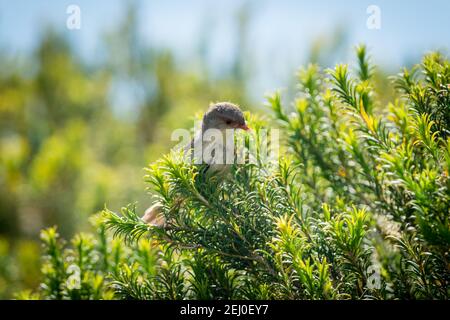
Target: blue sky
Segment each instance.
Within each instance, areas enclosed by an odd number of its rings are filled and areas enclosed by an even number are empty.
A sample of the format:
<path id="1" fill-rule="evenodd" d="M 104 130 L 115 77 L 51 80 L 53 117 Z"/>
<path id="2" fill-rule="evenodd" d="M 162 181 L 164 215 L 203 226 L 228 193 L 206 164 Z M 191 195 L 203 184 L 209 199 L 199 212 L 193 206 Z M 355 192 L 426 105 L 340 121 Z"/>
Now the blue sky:
<path id="1" fill-rule="evenodd" d="M 250 2 L 253 8 L 249 36 L 255 69 L 255 90 L 263 91 L 282 86 L 284 81 L 293 74 L 293 68 L 307 62 L 308 52 L 312 42 L 318 37 L 331 36 L 338 25 L 343 26 L 347 31 L 347 51 L 339 59 L 347 59 L 354 45 L 361 42 L 368 44 L 375 62 L 385 67 L 395 69 L 416 60 L 425 52 L 435 49 L 448 49 L 450 45 L 450 1 L 446 0 L 382 0 L 336 0 L 294 1 L 256 0 Z M 91 59 L 98 57 L 102 35 L 115 27 L 124 11 L 127 1 L 111 0 L 78 0 L 66 1 L 44 0 L 37 1 L 21 0 L 0 0 L 0 48 L 12 55 L 27 54 L 34 48 L 43 27 L 50 24 L 63 33 L 83 57 Z M 139 30 L 143 40 L 154 46 L 172 48 L 181 60 L 189 61 L 195 53 L 206 25 L 213 39 L 210 48 L 210 64 L 219 70 L 222 65 L 226 65 L 235 49 L 234 31 L 236 27 L 233 18 L 241 5 L 250 1 L 229 0 L 220 2 L 203 0 L 187 1 L 138 1 L 140 22 Z M 76 31 L 67 30 L 65 24 L 67 16 L 66 9 L 69 4 L 76 4 L 81 8 L 82 28 Z M 365 11 L 369 5 L 378 5 L 381 10 L 381 30 L 369 30 L 366 26 L 368 15 Z"/>

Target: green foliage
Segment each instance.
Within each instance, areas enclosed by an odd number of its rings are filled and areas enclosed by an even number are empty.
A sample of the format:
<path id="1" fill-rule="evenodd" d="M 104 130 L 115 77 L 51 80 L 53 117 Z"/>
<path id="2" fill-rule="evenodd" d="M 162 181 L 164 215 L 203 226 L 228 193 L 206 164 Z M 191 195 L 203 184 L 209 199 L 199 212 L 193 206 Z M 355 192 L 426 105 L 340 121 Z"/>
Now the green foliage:
<path id="1" fill-rule="evenodd" d="M 395 82 L 398 88 L 404 92 L 408 100 L 413 111 L 420 115 L 427 114 L 432 122 L 433 132 L 437 132 L 444 138 L 448 137 L 450 124 L 450 111 L 448 107 L 450 100 L 450 63 L 441 53 L 433 53 L 426 56 L 423 60 L 421 65 L 415 67 L 411 70 L 405 70 L 397 77 Z"/>
<path id="2" fill-rule="evenodd" d="M 167 223 L 164 228 L 150 227 L 141 221 L 134 205 L 123 208 L 121 216 L 105 208 L 97 225 L 97 238 L 81 235 L 75 237 L 70 248 L 63 247 L 53 228 L 42 233 L 46 255 L 43 268 L 44 280 L 39 294 L 44 298 L 71 299 L 102 298 L 147 299 L 449 299 L 450 197 L 450 147 L 448 113 L 450 106 L 448 99 L 448 60 L 437 54 L 426 56 L 422 65 L 414 68 L 425 77 L 412 76 L 406 71 L 393 81 L 402 88 L 395 101 L 386 106 L 381 103 L 373 80 L 377 72 L 370 64 L 365 47 L 357 47 L 358 68 L 354 77 L 345 64 L 323 73 L 316 64 L 299 71 L 299 93 L 289 111 L 278 92 L 267 99 L 275 117 L 272 122 L 256 117 L 248 118 L 256 136 L 265 127 L 279 125 L 282 130 L 282 158 L 235 165 L 227 177 L 205 177 L 201 167 L 179 162 L 177 153 L 166 155 L 148 168 L 146 179 L 162 206 Z M 72 270 L 78 270 L 81 282 L 74 289 L 71 280 L 74 275 Z M 263 141 L 256 139 L 259 150 Z"/>
<path id="3" fill-rule="evenodd" d="M 76 232 L 88 229 L 88 215 L 103 209 L 105 204 L 116 211 L 125 203 L 137 201 L 140 211 L 151 203 L 144 190 L 141 175 L 143 166 L 169 150 L 172 129 L 191 126 L 193 114 L 213 101 L 231 100 L 248 106 L 245 66 L 249 64 L 238 54 L 230 61 L 229 71 L 225 66 L 217 73 L 201 58 L 196 66 L 181 62 L 174 51 L 159 47 L 152 40 L 148 46 L 138 31 L 138 7 L 131 4 L 106 35 L 98 38 L 99 52 L 104 52 L 102 59 L 84 59 L 70 43 L 66 33 L 49 28 L 41 31 L 32 51 L 17 52 L 0 46 L 0 186 L 0 240 L 8 249 L 0 252 L 0 298 L 10 298 L 12 291 L 28 287 L 35 288 L 40 281 L 38 260 L 39 250 L 34 249 L 34 257 L 29 252 L 31 246 L 39 247 L 39 230 L 56 224 L 62 237 L 71 238 Z M 241 35 L 246 27 L 245 20 L 236 35 L 242 49 L 246 45 L 246 39 Z M 208 49 L 213 38 L 205 37 L 203 46 Z M 33 262 L 21 266 L 28 258 Z"/>
<path id="4" fill-rule="evenodd" d="M 103 262 L 109 258 L 102 256 L 100 250 L 95 250 L 98 245 L 91 235 L 79 234 L 72 239 L 72 248 L 67 248 L 60 241 L 56 228 L 50 228 L 42 231 L 41 236 L 45 249 L 44 260 L 42 266 L 42 272 L 44 280 L 40 288 L 40 294 L 47 299 L 103 299 L 112 297 L 112 292 L 105 285 L 105 278 L 107 275 L 108 268 L 98 268 L 99 260 Z"/>
<path id="5" fill-rule="evenodd" d="M 40 279 L 38 267 L 40 256 L 40 252 L 38 244 L 33 241 L 27 240 L 22 240 L 12 244 L 6 239 L 0 237 L 0 297 L 10 297 L 19 290 L 23 290 L 31 288 L 36 288 L 39 284 Z"/>

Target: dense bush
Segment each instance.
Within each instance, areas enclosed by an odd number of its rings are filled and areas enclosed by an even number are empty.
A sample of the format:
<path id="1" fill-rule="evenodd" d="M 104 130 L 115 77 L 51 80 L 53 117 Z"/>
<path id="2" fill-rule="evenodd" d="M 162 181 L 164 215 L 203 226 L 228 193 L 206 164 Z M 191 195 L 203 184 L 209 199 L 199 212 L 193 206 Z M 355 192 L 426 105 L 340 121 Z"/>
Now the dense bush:
<path id="1" fill-rule="evenodd" d="M 13 293 L 26 287 L 35 288 L 39 282 L 39 232 L 45 227 L 56 225 L 62 238 L 70 238 L 79 231 L 89 229 L 88 216 L 104 207 L 105 202 L 112 210 L 119 210 L 124 203 L 137 201 L 139 210 L 143 210 L 152 203 L 146 195 L 142 178 L 142 168 L 144 164 L 155 160 L 170 149 L 170 134 L 173 129 L 191 125 L 193 113 L 213 99 L 228 99 L 247 106 L 249 100 L 248 79 L 244 71 L 247 59 L 238 52 L 228 59 L 228 64 L 222 65 L 218 74 L 204 57 L 194 55 L 190 58 L 199 60 L 195 66 L 181 62 L 177 51 L 162 47 L 158 41 L 147 42 L 139 31 L 139 8 L 130 3 L 104 35 L 98 37 L 98 52 L 104 52 L 101 60 L 81 55 L 79 49 L 81 44 L 68 37 L 67 30 L 56 26 L 42 28 L 31 49 L 17 51 L 0 40 L 0 299 L 10 299 Z M 233 35 L 244 47 L 246 42 L 243 36 L 246 28 L 239 28 Z M 213 36 L 204 38 L 204 47 L 210 47 Z M 209 30 L 199 32 L 200 39 Z"/>
<path id="2" fill-rule="evenodd" d="M 256 135 L 263 128 L 279 126 L 282 130 L 282 157 L 274 161 L 261 161 L 234 166 L 231 176 L 223 181 L 205 178 L 199 167 L 176 162 L 175 156 L 166 156 L 148 168 L 147 181 L 164 207 L 167 224 L 165 229 L 150 227 L 143 223 L 133 205 L 124 208 L 120 215 L 107 210 L 93 219 L 96 235 L 79 234 L 67 246 L 59 239 L 55 228 L 42 231 L 45 253 L 42 269 L 44 280 L 38 293 L 22 292 L 18 298 L 83 299 L 115 298 L 136 299 L 229 299 L 233 298 L 256 299 L 449 299 L 449 263 L 450 233 L 449 222 L 450 200 L 450 62 L 436 52 L 426 56 L 421 64 L 391 79 L 397 91 L 396 98 L 386 106 L 382 102 L 384 93 L 376 90 L 380 79 L 368 60 L 365 47 L 357 47 L 358 66 L 352 73 L 346 65 L 338 65 L 334 70 L 324 71 L 314 64 L 298 72 L 299 93 L 291 106 L 285 106 L 279 93 L 270 96 L 267 101 L 274 114 L 273 121 L 250 116 L 249 121 Z"/>

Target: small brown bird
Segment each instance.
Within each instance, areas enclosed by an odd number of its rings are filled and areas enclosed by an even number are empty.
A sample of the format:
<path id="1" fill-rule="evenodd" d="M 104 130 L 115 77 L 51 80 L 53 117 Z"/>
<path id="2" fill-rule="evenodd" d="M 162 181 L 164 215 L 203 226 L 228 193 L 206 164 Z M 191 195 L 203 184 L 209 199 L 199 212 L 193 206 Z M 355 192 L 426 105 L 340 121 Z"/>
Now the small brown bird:
<path id="1" fill-rule="evenodd" d="M 209 110 L 205 113 L 202 119 L 201 132 L 189 143 L 184 152 L 192 156 L 193 149 L 200 143 L 202 150 L 208 149 L 213 151 L 209 157 L 202 157 L 202 162 L 209 165 L 207 170 L 208 174 L 221 174 L 229 168 L 230 164 L 224 162 L 227 158 L 227 154 L 232 152 L 234 156 L 234 146 L 226 143 L 226 130 L 231 129 L 241 129 L 247 131 L 249 130 L 243 114 L 239 107 L 234 104 L 227 102 L 220 102 L 210 106 Z M 155 226 L 161 227 L 165 225 L 165 220 L 162 214 L 164 208 L 160 203 L 156 203 L 146 210 L 142 219 L 146 223 Z M 214 129 L 219 131 L 224 139 L 217 141 L 214 139 L 208 140 L 204 139 L 205 135 L 210 129 Z M 214 150 L 222 150 L 222 154 L 215 154 Z M 196 153 L 194 150 L 194 157 L 196 157 Z"/>

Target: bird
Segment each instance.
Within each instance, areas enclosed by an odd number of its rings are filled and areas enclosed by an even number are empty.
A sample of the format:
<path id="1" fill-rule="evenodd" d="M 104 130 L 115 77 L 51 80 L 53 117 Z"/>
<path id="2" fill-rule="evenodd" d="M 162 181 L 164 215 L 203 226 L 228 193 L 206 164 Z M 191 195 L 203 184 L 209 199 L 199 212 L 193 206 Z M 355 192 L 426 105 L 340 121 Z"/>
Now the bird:
<path id="1" fill-rule="evenodd" d="M 201 129 L 188 145 L 183 148 L 184 153 L 192 160 L 198 160 L 200 157 L 200 163 L 208 165 L 206 169 L 202 171 L 203 174 L 214 175 L 222 175 L 228 171 L 231 165 L 230 163 L 226 161 L 228 155 L 235 152 L 233 144 L 226 141 L 227 134 L 225 133 L 230 129 L 240 129 L 246 131 L 250 130 L 245 119 L 244 115 L 239 106 L 230 102 L 219 102 L 211 105 L 202 118 Z M 145 223 L 155 227 L 164 227 L 166 222 L 163 213 L 163 205 L 157 201 L 145 211 L 141 219 Z M 205 139 L 209 132 L 214 135 L 218 133 L 222 135 L 222 139 Z M 199 155 L 196 148 L 201 145 L 199 149 L 201 154 Z M 208 154 L 208 150 L 212 151 Z M 193 162 L 198 163 L 198 161 Z"/>

